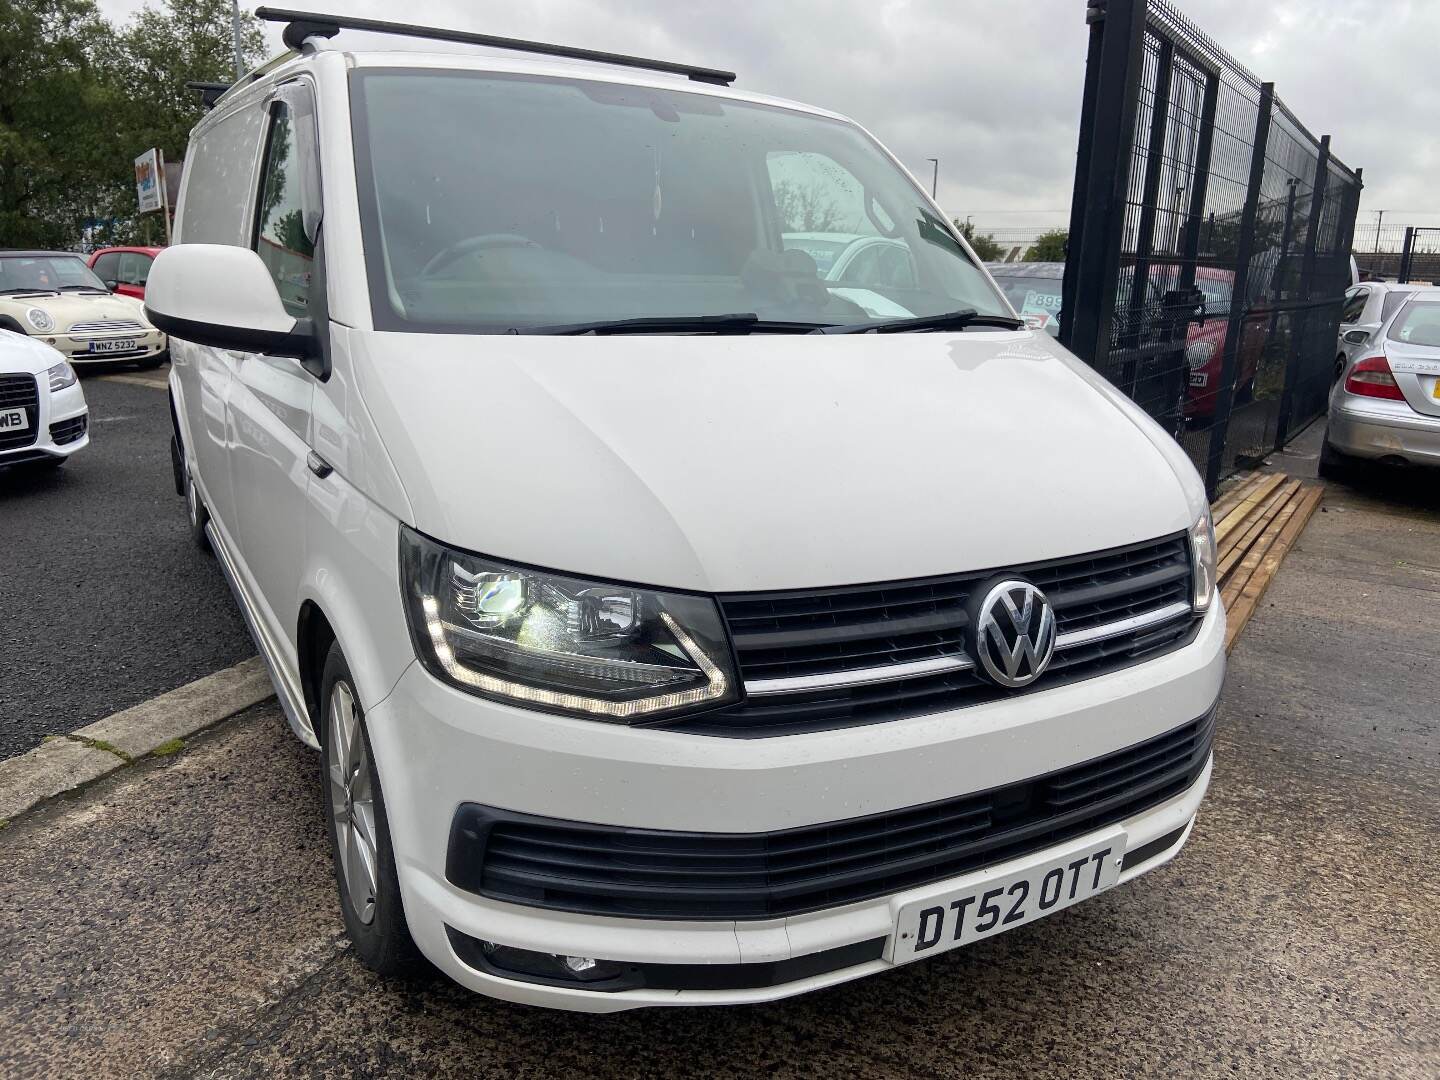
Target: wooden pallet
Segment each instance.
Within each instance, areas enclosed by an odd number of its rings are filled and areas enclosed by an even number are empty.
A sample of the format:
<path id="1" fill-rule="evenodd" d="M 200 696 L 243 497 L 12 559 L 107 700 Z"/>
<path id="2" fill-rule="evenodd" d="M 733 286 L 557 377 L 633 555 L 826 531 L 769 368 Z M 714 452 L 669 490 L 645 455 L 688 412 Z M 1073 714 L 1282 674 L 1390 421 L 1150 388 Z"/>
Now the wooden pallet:
<path id="1" fill-rule="evenodd" d="M 1228 652 L 1253 614 L 1282 561 L 1323 499 L 1324 486 L 1278 475 L 1254 473 L 1239 483 L 1211 507 L 1217 541 L 1219 587 L 1228 615 L 1226 646 Z"/>

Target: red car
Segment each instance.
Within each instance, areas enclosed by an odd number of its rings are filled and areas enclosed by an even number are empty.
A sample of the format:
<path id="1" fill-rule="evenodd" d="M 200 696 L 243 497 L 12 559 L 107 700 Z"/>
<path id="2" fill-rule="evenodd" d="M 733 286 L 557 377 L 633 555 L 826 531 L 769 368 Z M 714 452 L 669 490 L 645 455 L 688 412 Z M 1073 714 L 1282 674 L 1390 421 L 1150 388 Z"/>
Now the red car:
<path id="1" fill-rule="evenodd" d="M 1214 413 L 1227 333 L 1228 314 L 1232 296 L 1234 273 L 1228 270 L 1199 266 L 1195 272 L 1195 285 L 1205 296 L 1209 315 L 1203 324 L 1191 324 L 1187 333 L 1186 359 L 1189 366 L 1189 382 L 1185 410 L 1186 417 L 1209 417 Z M 1266 339 L 1266 317 L 1245 317 L 1241 324 L 1241 338 L 1238 352 L 1234 400 L 1238 404 L 1249 400 L 1253 393 L 1254 380 Z"/>
<path id="2" fill-rule="evenodd" d="M 163 248 L 135 246 L 131 247 L 114 247 L 99 249 L 90 256 L 89 266 L 112 291 L 143 300 L 145 295 L 145 286 L 153 260 Z"/>

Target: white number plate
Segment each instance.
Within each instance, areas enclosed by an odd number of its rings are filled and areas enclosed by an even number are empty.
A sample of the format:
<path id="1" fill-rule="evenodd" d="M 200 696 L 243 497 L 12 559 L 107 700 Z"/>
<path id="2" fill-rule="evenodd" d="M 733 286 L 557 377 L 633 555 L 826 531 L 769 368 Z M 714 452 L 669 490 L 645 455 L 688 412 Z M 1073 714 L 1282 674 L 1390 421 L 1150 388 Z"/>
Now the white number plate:
<path id="1" fill-rule="evenodd" d="M 108 339 L 106 340 L 93 340 L 88 343 L 87 350 L 92 353 L 105 353 L 129 351 L 136 347 L 136 339 Z"/>
<path id="2" fill-rule="evenodd" d="M 985 878 L 952 890 L 904 903 L 899 912 L 892 944 L 893 962 L 898 964 L 937 954 L 987 938 L 1069 907 L 1113 886 L 1120 876 L 1120 863 L 1126 848 L 1126 833 L 1117 829 L 1104 837 L 1043 861 Z"/>
<path id="3" fill-rule="evenodd" d="M 27 411 L 22 408 L 0 410 L 0 433 L 10 433 L 29 429 L 29 420 Z"/>

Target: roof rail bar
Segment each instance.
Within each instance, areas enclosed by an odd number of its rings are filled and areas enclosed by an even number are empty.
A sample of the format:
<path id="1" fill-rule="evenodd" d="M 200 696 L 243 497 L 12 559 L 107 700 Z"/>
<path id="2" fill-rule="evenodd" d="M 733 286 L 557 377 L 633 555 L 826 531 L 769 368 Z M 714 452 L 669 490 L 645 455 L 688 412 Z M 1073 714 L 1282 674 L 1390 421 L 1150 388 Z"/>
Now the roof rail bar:
<path id="1" fill-rule="evenodd" d="M 231 88 L 232 84 L 220 82 L 188 81 L 184 84 L 187 89 L 199 92 L 203 108 L 207 111 L 214 108 L 219 98 Z"/>
<path id="2" fill-rule="evenodd" d="M 288 23 L 283 33 L 283 42 L 298 53 L 307 37 L 333 37 L 342 29 L 346 29 L 468 44 L 644 69 L 685 76 L 694 81 L 729 86 L 737 78 L 733 72 L 678 63 L 573 47 L 476 33 L 347 16 L 260 7 L 255 10 L 254 16 L 263 21 Z"/>

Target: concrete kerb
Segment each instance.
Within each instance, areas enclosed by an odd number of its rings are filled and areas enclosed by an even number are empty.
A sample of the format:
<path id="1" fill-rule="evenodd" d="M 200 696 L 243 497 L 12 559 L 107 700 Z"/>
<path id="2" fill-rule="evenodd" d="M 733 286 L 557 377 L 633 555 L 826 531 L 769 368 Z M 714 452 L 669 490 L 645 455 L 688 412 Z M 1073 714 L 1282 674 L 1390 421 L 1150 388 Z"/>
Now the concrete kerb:
<path id="1" fill-rule="evenodd" d="M 274 690 L 262 661 L 256 657 L 104 718 L 67 735 L 53 737 L 26 754 L 0 762 L 0 823 L 6 822 L 52 798 L 84 786 L 134 760 L 162 751 L 171 753 L 180 742 L 274 695 Z"/>

